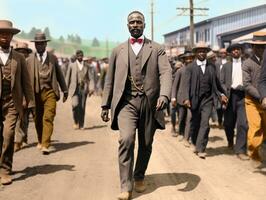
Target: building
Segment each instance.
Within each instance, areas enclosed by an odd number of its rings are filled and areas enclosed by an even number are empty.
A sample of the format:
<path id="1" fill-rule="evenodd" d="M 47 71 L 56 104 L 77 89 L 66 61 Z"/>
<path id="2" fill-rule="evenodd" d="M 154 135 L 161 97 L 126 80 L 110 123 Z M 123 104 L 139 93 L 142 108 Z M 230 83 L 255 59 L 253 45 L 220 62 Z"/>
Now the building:
<path id="1" fill-rule="evenodd" d="M 195 43 L 200 41 L 204 41 L 211 47 L 226 47 L 235 39 L 240 37 L 262 29 L 266 28 L 266 4 L 258 6 L 234 12 L 220 16 L 205 20 L 195 24 L 194 35 L 194 39 Z M 166 34 L 164 36 L 165 43 L 167 47 L 186 46 L 188 45 L 190 40 L 189 37 L 190 37 L 189 26 Z"/>

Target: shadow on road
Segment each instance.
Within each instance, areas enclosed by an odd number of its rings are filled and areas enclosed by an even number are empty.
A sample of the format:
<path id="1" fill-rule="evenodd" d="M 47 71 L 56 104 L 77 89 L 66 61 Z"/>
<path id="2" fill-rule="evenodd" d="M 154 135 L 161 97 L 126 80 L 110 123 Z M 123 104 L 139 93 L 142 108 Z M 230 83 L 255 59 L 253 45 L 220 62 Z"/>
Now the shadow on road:
<path id="1" fill-rule="evenodd" d="M 209 142 L 223 141 L 223 138 L 219 136 L 213 136 L 209 137 Z"/>
<path id="2" fill-rule="evenodd" d="M 198 185 L 201 179 L 200 177 L 194 174 L 186 173 L 163 173 L 159 174 L 155 174 L 147 175 L 145 179 L 147 185 L 147 189 L 145 192 L 141 193 L 134 193 L 133 197 L 136 198 L 140 196 L 154 192 L 157 189 L 161 187 L 168 186 L 177 186 L 177 185 L 186 183 L 185 187 L 181 189 L 178 189 L 178 191 L 187 192 L 194 190 Z"/>
<path id="3" fill-rule="evenodd" d="M 82 146 L 90 144 L 94 144 L 96 142 L 86 141 L 80 141 L 82 142 L 78 142 L 62 143 L 53 143 L 52 145 L 55 149 L 50 152 L 51 153 L 53 153 L 66 150 Z"/>
<path id="4" fill-rule="evenodd" d="M 64 170 L 67 171 L 75 171 L 72 169 L 76 166 L 72 165 L 59 165 L 48 164 L 44 165 L 36 166 L 32 167 L 28 167 L 21 171 L 16 171 L 12 173 L 17 174 L 23 173 L 21 174 L 24 174 L 12 180 L 15 181 L 21 181 L 27 179 L 27 178 L 42 174 L 52 174 L 56 172 Z"/>
<path id="5" fill-rule="evenodd" d="M 85 127 L 84 130 L 100 129 L 101 128 L 107 127 L 107 125 L 95 125 L 97 126 Z"/>
<path id="6" fill-rule="evenodd" d="M 220 147 L 214 148 L 208 148 L 206 149 L 207 157 L 210 157 L 222 155 L 234 155 L 234 151 L 229 149 L 226 145 L 226 147 L 224 146 Z"/>

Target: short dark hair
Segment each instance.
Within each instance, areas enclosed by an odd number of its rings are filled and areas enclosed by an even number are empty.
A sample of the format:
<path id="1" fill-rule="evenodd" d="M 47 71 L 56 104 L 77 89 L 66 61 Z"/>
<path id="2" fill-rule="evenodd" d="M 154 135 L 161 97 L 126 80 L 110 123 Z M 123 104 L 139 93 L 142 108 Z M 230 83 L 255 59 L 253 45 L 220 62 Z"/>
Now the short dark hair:
<path id="1" fill-rule="evenodd" d="M 130 15 L 134 14 L 135 13 L 140 14 L 143 18 L 144 22 L 145 21 L 145 17 L 144 17 L 143 13 L 139 12 L 141 11 L 133 10 L 135 11 L 130 12 L 128 15 L 127 19 L 129 19 Z"/>
<path id="2" fill-rule="evenodd" d="M 82 50 L 77 50 L 76 53 L 76 55 L 80 54 L 84 54 Z"/>

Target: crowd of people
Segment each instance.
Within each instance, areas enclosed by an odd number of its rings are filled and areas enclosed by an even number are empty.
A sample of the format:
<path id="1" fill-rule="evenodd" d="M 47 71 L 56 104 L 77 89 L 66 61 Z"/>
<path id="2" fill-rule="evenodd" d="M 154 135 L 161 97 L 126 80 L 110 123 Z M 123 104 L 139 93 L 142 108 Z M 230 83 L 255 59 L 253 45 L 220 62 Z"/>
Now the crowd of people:
<path id="1" fill-rule="evenodd" d="M 255 32 L 252 40 L 241 44 L 237 43 L 232 44 L 226 48 L 212 50 L 207 45 L 202 42 L 192 49 L 188 50 L 174 58 L 170 58 L 173 70 L 173 80 L 170 109 L 172 129 L 171 128 L 172 136 L 178 137 L 178 141 L 183 142 L 185 147 L 191 147 L 196 155 L 204 159 L 206 158 L 206 149 L 210 128 L 209 121 L 215 122 L 215 126 L 220 129 L 224 129 L 228 144 L 228 148 L 232 150 L 240 160 L 251 160 L 255 162 L 255 166 L 260 165 L 263 161 L 261 147 L 266 136 L 265 105 L 265 82 L 263 62 L 263 55 L 266 45 L 266 32 Z M 176 117 L 178 115 L 178 128 Z"/>
<path id="2" fill-rule="evenodd" d="M 60 98 L 60 89 L 63 94 L 63 103 L 70 95 L 73 115 L 73 129 L 84 129 L 86 101 L 88 95 L 96 94 L 102 96 L 101 115 L 103 121 L 109 121 L 109 110 L 111 110 L 111 128 L 119 131 L 119 146 L 118 150 L 121 191 L 117 198 L 121 200 L 131 199 L 133 188 L 137 192 L 144 192 L 146 188 L 144 180 L 152 150 L 153 139 L 156 129 L 165 129 L 165 110 L 170 105 L 170 111 L 173 137 L 178 137 L 178 141 L 183 142 L 184 146 L 192 148 L 194 153 L 201 159 L 205 159 L 210 129 L 209 120 L 217 121 L 217 127 L 224 130 L 227 140 L 229 149 L 233 150 L 240 160 L 251 160 L 260 165 L 263 160 L 261 153 L 261 147 L 266 137 L 266 32 L 255 32 L 252 40 L 244 44 L 232 44 L 225 49 L 213 50 L 203 42 L 199 42 L 193 49 L 187 49 L 181 55 L 169 60 L 162 46 L 146 38 L 143 34 L 145 23 L 144 15 L 138 11 L 133 11 L 128 16 L 128 29 L 131 37 L 113 50 L 110 59 L 106 58 L 98 60 L 94 57 L 85 57 L 83 51 L 79 49 L 71 58 L 58 58 L 52 53 L 47 50 L 48 39 L 44 33 L 37 33 L 31 42 L 35 43 L 35 51 L 29 48 L 26 43 L 19 43 L 12 48 L 10 44 L 12 39 L 20 30 L 13 27 L 12 22 L 5 20 L 0 20 L 0 54 L 1 78 L 0 87 L 1 99 L 0 170 L 0 180 L 3 185 L 12 183 L 11 175 L 14 151 L 20 150 L 27 142 L 28 123 L 30 115 L 34 119 L 38 142 L 37 147 L 44 155 L 48 155 L 53 149 L 51 143 L 57 102 Z M 136 130 L 138 134 L 138 153 L 136 163 L 133 169 Z"/>

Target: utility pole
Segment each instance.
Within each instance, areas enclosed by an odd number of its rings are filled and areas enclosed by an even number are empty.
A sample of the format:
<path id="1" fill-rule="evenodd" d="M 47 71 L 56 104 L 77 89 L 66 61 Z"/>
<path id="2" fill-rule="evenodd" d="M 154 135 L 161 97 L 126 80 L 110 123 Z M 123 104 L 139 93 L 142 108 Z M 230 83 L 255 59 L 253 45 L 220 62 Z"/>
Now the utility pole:
<path id="1" fill-rule="evenodd" d="M 154 2 L 155 1 L 151 0 L 151 40 L 155 39 L 154 38 Z"/>
<path id="2" fill-rule="evenodd" d="M 193 0 L 189 0 L 189 4 L 190 4 L 189 8 L 185 7 L 178 7 L 177 10 L 181 10 L 181 13 L 177 15 L 182 16 L 188 16 L 186 15 L 190 16 L 190 40 L 189 44 L 191 48 L 192 47 L 194 46 L 194 16 L 208 16 L 203 12 L 207 11 L 210 9 L 208 8 L 194 8 L 194 5 Z M 201 11 L 204 13 L 198 14 L 194 14 L 195 9 L 196 10 Z M 189 14 L 184 14 L 188 11 L 189 9 Z"/>

